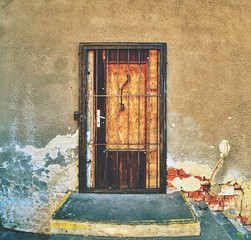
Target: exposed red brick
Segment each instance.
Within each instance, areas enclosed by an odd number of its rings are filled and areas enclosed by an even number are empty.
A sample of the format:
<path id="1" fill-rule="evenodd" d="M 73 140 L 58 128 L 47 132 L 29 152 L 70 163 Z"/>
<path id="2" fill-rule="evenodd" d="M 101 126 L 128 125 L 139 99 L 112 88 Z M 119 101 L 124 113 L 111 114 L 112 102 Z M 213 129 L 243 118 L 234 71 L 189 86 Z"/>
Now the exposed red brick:
<path id="1" fill-rule="evenodd" d="M 204 177 L 199 176 L 194 176 L 194 178 L 201 180 L 199 181 L 204 181 Z"/>
<path id="2" fill-rule="evenodd" d="M 204 191 L 202 191 L 198 193 L 200 194 L 198 195 L 202 196 L 206 196 L 207 198 L 208 194 L 208 193 Z"/>
<path id="3" fill-rule="evenodd" d="M 182 178 L 188 178 L 192 176 L 189 174 L 185 175 L 181 175 Z"/>
<path id="4" fill-rule="evenodd" d="M 224 201 L 220 201 L 220 206 L 225 206 L 226 202 Z"/>
<path id="5" fill-rule="evenodd" d="M 176 169 L 177 170 L 172 169 L 174 170 L 169 170 L 167 171 L 167 175 L 178 175 L 178 170 Z"/>
<path id="6" fill-rule="evenodd" d="M 218 201 L 211 201 L 210 200 L 209 205 L 219 205 L 221 203 Z"/>
<path id="7" fill-rule="evenodd" d="M 199 192 L 189 192 L 189 197 L 192 197 L 199 196 Z"/>
<path id="8" fill-rule="evenodd" d="M 204 201 L 204 197 L 202 196 L 199 196 L 195 197 L 189 197 L 189 200 L 193 201 L 198 202 Z"/>
<path id="9" fill-rule="evenodd" d="M 211 197 L 209 196 L 205 198 L 205 201 L 209 202 L 213 201 L 217 201 L 218 199 L 218 197 L 217 196 L 213 196 Z"/>
<path id="10" fill-rule="evenodd" d="M 225 200 L 231 200 L 235 198 L 235 196 L 233 195 L 226 195 L 224 196 Z"/>
<path id="11" fill-rule="evenodd" d="M 177 170 L 177 168 L 171 167 L 167 167 L 167 170 Z"/>
<path id="12" fill-rule="evenodd" d="M 179 170 L 179 175 L 186 175 L 186 172 L 182 169 Z"/>

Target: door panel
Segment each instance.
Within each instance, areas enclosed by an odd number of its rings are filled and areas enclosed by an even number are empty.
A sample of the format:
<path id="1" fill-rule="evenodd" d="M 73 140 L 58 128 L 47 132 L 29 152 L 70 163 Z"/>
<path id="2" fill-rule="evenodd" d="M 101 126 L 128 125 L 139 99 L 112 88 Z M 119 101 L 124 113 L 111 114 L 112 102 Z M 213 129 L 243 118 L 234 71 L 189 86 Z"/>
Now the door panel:
<path id="1" fill-rule="evenodd" d="M 131 151 L 115 150 L 113 151 L 108 151 L 108 188 L 113 189 L 121 188 L 122 189 L 144 189 L 146 186 L 146 151 L 136 151 L 138 150 Z"/>
<path id="2" fill-rule="evenodd" d="M 113 190 L 125 192 L 145 190 L 159 190 L 162 184 L 164 160 L 162 160 L 163 153 L 163 132 L 161 128 L 163 121 L 160 115 L 163 104 L 161 96 L 163 92 L 160 87 L 161 75 L 160 61 L 161 57 L 160 51 L 155 49 L 106 49 L 99 48 L 86 50 L 86 92 L 85 96 L 86 116 L 85 130 L 86 138 L 84 145 L 86 158 L 85 167 L 86 184 L 85 189 L 97 191 L 108 191 Z"/>

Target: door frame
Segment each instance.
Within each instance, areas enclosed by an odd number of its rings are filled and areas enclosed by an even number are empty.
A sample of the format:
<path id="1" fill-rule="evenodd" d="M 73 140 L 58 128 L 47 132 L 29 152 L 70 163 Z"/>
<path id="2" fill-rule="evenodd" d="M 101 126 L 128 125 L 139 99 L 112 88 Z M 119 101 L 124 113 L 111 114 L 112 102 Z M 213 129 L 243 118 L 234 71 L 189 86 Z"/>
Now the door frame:
<path id="1" fill-rule="evenodd" d="M 167 149 L 166 151 L 167 127 L 167 121 L 166 117 L 167 113 L 166 104 L 166 96 L 167 92 L 166 85 L 167 52 L 166 43 L 98 43 L 100 42 L 92 43 L 82 43 L 82 41 L 79 45 L 79 109 L 78 114 L 79 136 L 79 192 L 82 193 L 86 192 L 91 193 L 91 192 L 96 193 L 166 193 L 166 157 Z M 96 50 L 99 49 L 137 49 L 160 50 L 160 97 L 159 101 L 161 108 L 161 114 L 159 114 L 160 124 L 159 132 L 160 136 L 160 185 L 158 189 L 94 189 L 86 187 L 87 180 L 86 171 L 86 152 L 87 148 L 86 141 L 87 117 L 86 111 L 87 107 L 87 64 L 88 50 Z"/>

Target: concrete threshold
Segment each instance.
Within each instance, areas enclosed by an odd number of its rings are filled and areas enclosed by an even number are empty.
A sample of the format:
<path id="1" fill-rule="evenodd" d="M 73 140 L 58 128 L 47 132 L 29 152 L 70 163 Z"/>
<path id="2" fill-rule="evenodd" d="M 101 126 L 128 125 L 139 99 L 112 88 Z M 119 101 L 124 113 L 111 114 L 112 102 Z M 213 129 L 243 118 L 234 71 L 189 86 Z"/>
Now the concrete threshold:
<path id="1" fill-rule="evenodd" d="M 181 192 L 176 192 L 168 194 L 81 194 L 74 192 L 69 192 L 57 211 L 53 214 L 53 218 L 51 222 L 51 234 L 67 234 L 91 236 L 116 237 L 173 237 L 196 236 L 200 236 L 200 224 L 194 212 L 189 203 Z"/>

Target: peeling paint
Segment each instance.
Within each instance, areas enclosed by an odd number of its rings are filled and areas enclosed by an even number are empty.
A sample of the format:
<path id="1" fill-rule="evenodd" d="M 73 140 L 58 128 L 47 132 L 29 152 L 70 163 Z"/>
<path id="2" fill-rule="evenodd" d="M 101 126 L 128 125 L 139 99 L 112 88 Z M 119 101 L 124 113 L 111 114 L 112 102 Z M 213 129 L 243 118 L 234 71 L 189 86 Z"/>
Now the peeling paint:
<path id="1" fill-rule="evenodd" d="M 188 177 L 190 178 L 186 178 L 180 179 L 181 178 L 176 178 L 171 182 L 174 187 L 180 190 L 189 191 L 191 191 L 190 192 L 199 190 L 201 187 L 201 181 L 193 177 Z"/>
<path id="2" fill-rule="evenodd" d="M 73 190 L 77 190 L 78 186 L 78 164 L 76 151 L 78 147 L 78 131 L 72 135 L 59 135 L 54 138 L 47 144 L 45 148 L 36 148 L 30 145 L 21 148 L 17 145 L 5 146 L 1 148 L 0 157 L 1 190 L 3 194 L 0 195 L 0 205 L 2 206 L 0 214 L 2 222 L 5 227 L 28 231 L 41 232 L 45 233 L 49 231 L 49 221 L 53 212 L 62 198 L 69 189 Z"/>
<path id="3" fill-rule="evenodd" d="M 171 159 L 168 159 L 167 165 L 178 169 L 182 169 L 186 172 L 193 175 L 200 176 L 204 176 L 209 179 L 212 173 L 212 169 L 206 164 L 199 164 L 195 162 L 188 161 L 184 162 L 179 161 L 175 162 Z"/>
<path id="4" fill-rule="evenodd" d="M 233 174 L 228 174 L 224 179 L 222 183 L 217 183 L 210 186 L 209 182 L 209 178 L 207 179 L 199 175 L 194 175 L 185 171 L 184 169 L 179 168 L 169 167 L 167 171 L 167 190 L 181 190 L 185 193 L 189 200 L 194 201 L 206 201 L 209 207 L 213 211 L 219 211 L 223 212 L 231 219 L 235 219 L 240 218 L 243 223 L 250 224 L 251 222 L 251 182 L 247 182 L 243 176 L 239 177 L 236 179 Z M 193 172 L 198 173 L 198 170 Z"/>

